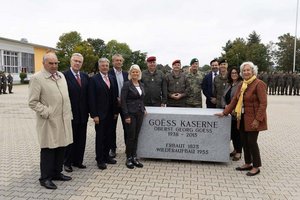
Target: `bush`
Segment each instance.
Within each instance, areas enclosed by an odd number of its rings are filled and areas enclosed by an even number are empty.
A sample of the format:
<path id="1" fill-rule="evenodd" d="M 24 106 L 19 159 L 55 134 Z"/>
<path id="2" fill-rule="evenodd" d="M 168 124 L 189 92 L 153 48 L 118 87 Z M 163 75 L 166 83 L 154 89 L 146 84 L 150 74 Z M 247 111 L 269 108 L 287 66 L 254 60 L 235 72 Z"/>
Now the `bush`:
<path id="1" fill-rule="evenodd" d="M 20 80 L 21 78 L 20 82 L 23 84 L 25 79 L 27 78 L 27 73 L 22 72 L 19 74 Z"/>

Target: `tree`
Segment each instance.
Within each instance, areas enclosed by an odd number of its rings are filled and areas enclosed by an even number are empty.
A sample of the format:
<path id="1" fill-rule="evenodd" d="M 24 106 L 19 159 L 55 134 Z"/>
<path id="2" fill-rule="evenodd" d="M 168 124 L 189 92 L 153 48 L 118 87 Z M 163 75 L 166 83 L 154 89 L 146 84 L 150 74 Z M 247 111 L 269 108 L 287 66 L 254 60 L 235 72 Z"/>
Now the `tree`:
<path id="1" fill-rule="evenodd" d="M 294 39 L 295 37 L 290 35 L 289 33 L 283 35 L 278 37 L 279 40 L 280 41 L 276 43 L 278 47 L 278 48 L 275 52 L 275 56 L 277 61 L 278 67 L 279 70 L 288 71 L 292 71 L 293 69 L 293 65 L 294 45 Z M 299 71 L 300 69 L 300 43 L 299 39 L 297 39 L 296 44 L 297 47 L 296 52 L 296 70 Z"/>
<path id="2" fill-rule="evenodd" d="M 247 39 L 247 59 L 252 62 L 259 67 L 259 71 L 266 71 L 269 69 L 271 56 L 268 54 L 268 50 L 266 46 L 265 45 L 261 43 L 260 35 L 258 35 L 254 30 L 249 36 Z"/>
<path id="3" fill-rule="evenodd" d="M 73 31 L 71 32 L 62 34 L 59 38 L 59 41 L 56 48 L 58 49 L 57 55 L 58 59 L 60 62 L 59 66 L 59 70 L 63 70 L 67 68 L 68 67 L 70 63 L 70 59 L 73 52 L 74 52 L 74 48 L 82 42 L 82 39 L 79 33 L 75 31 Z"/>
<path id="4" fill-rule="evenodd" d="M 229 67 L 234 66 L 238 66 L 243 63 L 242 62 L 246 61 L 247 55 L 247 48 L 246 41 L 242 38 L 236 38 L 233 42 L 229 41 L 227 42 L 225 47 L 223 47 L 223 49 L 225 52 L 226 53 L 222 53 L 222 57 L 227 59 L 227 60 Z"/>
<path id="5" fill-rule="evenodd" d="M 89 44 L 93 46 L 94 50 L 94 54 L 98 56 L 99 58 L 104 56 L 104 52 L 106 47 L 104 40 L 100 39 L 96 39 L 88 38 L 87 41 Z"/>
<path id="6" fill-rule="evenodd" d="M 222 53 L 222 57 L 227 59 L 229 66 L 229 67 L 234 66 L 238 66 L 242 64 L 243 62 L 247 61 L 251 61 L 256 65 L 258 66 L 260 72 L 261 71 L 267 71 L 269 68 L 271 64 L 271 57 L 268 50 L 267 46 L 261 43 L 260 36 L 254 31 L 248 36 L 247 41 L 245 39 L 241 38 L 237 38 L 232 42 L 229 40 L 225 45 L 223 48 L 224 53 Z"/>
<path id="7" fill-rule="evenodd" d="M 141 53 L 140 51 L 133 51 L 131 54 L 131 59 L 130 57 L 131 63 L 131 64 L 135 64 L 140 65 L 138 66 L 142 69 L 140 70 L 147 69 L 147 66 L 145 61 L 147 56 L 147 53 L 143 52 L 145 53 Z"/>
<path id="8" fill-rule="evenodd" d="M 250 46 L 252 44 L 260 44 L 261 42 L 260 35 L 259 35 L 254 31 L 250 34 L 249 35 L 247 39 L 248 41 L 247 45 Z"/>
<path id="9" fill-rule="evenodd" d="M 74 52 L 81 53 L 84 59 L 82 67 L 82 71 L 89 72 L 95 71 L 94 70 L 95 63 L 98 61 L 98 56 L 94 54 L 94 49 L 92 45 L 89 42 L 85 41 L 81 42 L 81 43 L 74 47 Z"/>
<path id="10" fill-rule="evenodd" d="M 128 70 L 132 64 L 131 59 L 131 52 L 132 52 L 128 45 L 125 43 L 120 43 L 115 40 L 112 40 L 108 42 L 104 51 L 104 57 L 105 57 L 111 60 L 112 56 L 115 54 L 120 54 L 123 56 L 124 60 L 123 66 L 124 66 L 123 70 Z"/>

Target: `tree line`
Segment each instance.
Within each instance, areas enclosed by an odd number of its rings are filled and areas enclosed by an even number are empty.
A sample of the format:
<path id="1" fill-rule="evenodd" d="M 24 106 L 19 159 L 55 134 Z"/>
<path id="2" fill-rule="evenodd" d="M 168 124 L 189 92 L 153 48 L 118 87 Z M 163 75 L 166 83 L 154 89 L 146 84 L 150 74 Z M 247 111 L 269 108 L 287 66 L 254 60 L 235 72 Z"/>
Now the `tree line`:
<path id="1" fill-rule="evenodd" d="M 236 38 L 234 41 L 228 40 L 222 48 L 223 52 L 219 57 L 227 59 L 229 66 L 238 66 L 245 61 L 251 61 L 257 65 L 260 71 L 293 71 L 294 40 L 294 36 L 292 36 L 288 33 L 282 35 L 278 37 L 278 42 L 275 43 L 271 41 L 267 44 L 261 43 L 260 35 L 253 31 L 246 39 L 242 38 Z M 82 70 L 89 72 L 97 71 L 97 62 L 99 58 L 104 57 L 111 59 L 112 55 L 119 53 L 123 55 L 124 59 L 124 69 L 127 70 L 133 63 L 139 65 L 142 69 L 146 69 L 146 65 L 145 60 L 147 56 L 147 52 L 142 52 L 139 50 L 132 51 L 127 43 L 120 43 L 116 40 L 112 40 L 106 43 L 102 39 L 96 38 L 90 38 L 83 40 L 80 34 L 76 31 L 65 33 L 60 36 L 56 47 L 58 50 L 57 55 L 60 62 L 59 70 L 64 70 L 68 68 L 72 53 L 77 52 L 82 54 L 84 58 L 84 63 L 82 67 Z M 296 71 L 300 71 L 300 41 L 297 37 L 296 62 Z M 210 68 L 207 64 L 202 67 L 204 71 Z"/>

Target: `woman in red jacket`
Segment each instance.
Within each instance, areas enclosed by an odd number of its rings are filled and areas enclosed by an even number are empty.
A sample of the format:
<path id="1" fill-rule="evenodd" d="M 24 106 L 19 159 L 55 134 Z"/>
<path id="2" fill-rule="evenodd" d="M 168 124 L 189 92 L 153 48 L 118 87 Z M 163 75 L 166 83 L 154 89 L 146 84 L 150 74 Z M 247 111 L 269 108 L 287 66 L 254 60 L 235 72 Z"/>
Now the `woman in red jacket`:
<path id="1" fill-rule="evenodd" d="M 245 164 L 240 167 L 237 167 L 236 170 L 241 171 L 250 171 L 245 175 L 249 176 L 253 176 L 259 174 L 261 165 L 261 159 L 258 145 L 257 141 L 259 132 L 262 131 L 267 130 L 267 116 L 266 112 L 267 104 L 267 88 L 264 82 L 256 78 L 258 68 L 251 62 L 244 62 L 240 67 L 241 75 L 243 79 L 243 83 L 240 85 L 230 103 L 224 110 L 222 113 L 217 113 L 216 115 L 221 117 L 229 114 L 234 110 L 236 114 L 238 122 L 237 125 L 240 131 L 243 145 Z"/>

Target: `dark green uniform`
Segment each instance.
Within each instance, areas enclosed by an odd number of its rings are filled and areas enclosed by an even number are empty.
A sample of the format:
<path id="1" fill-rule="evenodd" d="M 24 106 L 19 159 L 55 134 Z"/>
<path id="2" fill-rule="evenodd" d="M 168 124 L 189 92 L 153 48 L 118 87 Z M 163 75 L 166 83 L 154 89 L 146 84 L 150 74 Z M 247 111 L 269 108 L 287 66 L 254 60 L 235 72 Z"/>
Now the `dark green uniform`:
<path id="1" fill-rule="evenodd" d="M 10 73 L 9 75 L 8 73 L 7 78 L 7 80 L 9 93 L 12 93 L 13 83 L 13 78 Z"/>
<path id="2" fill-rule="evenodd" d="M 187 93 L 186 106 L 189 107 L 195 107 L 202 108 L 202 95 L 201 90 L 202 92 L 202 86 L 203 76 L 200 72 L 194 73 L 189 72 L 186 76 L 186 89 Z"/>
<path id="3" fill-rule="evenodd" d="M 145 93 L 144 102 L 145 106 L 161 106 L 161 104 L 166 104 L 167 100 L 167 89 L 166 85 L 165 76 L 162 72 L 158 70 L 154 71 L 154 73 L 150 73 L 149 70 L 144 70 L 142 73 L 142 80 L 141 80 L 144 84 Z"/>

